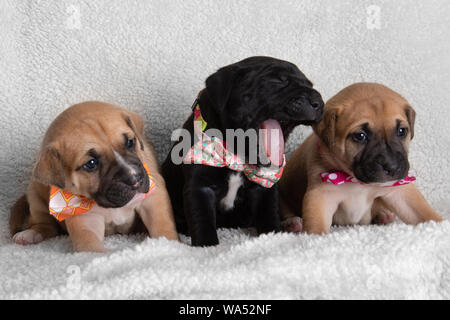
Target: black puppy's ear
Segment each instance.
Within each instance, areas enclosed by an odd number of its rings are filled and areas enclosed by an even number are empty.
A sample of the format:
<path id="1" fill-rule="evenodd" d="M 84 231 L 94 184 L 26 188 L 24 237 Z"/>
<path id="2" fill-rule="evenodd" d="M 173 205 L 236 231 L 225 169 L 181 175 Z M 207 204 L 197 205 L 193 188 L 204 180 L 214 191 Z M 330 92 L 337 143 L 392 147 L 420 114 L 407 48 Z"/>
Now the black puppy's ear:
<path id="1" fill-rule="evenodd" d="M 414 128 L 416 113 L 414 109 L 409 105 L 407 105 L 405 109 L 405 113 L 407 118 L 410 130 L 410 137 L 411 141 L 414 135 Z"/>
<path id="2" fill-rule="evenodd" d="M 228 66 L 220 69 L 216 72 L 208 77 L 205 82 L 206 86 L 206 90 L 209 97 L 217 111 L 222 111 L 227 103 L 230 96 L 231 91 L 235 74 L 235 68 L 232 66 Z"/>
<path id="3" fill-rule="evenodd" d="M 337 106 L 326 106 L 323 119 L 316 125 L 312 127 L 314 131 L 325 144 L 328 148 L 332 148 L 335 142 L 336 126 L 338 118 L 341 108 Z"/>
<path id="4" fill-rule="evenodd" d="M 38 160 L 32 172 L 32 178 L 44 184 L 49 185 L 54 185 L 60 188 L 65 188 L 65 176 L 61 158 L 59 153 L 55 145 L 51 144 L 44 147 L 40 152 Z"/>

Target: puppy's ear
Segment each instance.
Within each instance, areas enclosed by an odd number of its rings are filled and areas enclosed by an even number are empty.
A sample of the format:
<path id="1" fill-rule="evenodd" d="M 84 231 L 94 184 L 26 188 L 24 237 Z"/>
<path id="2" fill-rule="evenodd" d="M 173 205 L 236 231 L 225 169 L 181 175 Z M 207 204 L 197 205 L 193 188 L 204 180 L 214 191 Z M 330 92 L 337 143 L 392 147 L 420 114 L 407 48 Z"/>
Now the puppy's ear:
<path id="1" fill-rule="evenodd" d="M 410 129 L 410 133 L 411 139 L 411 141 L 414 135 L 414 127 L 416 114 L 413 108 L 409 105 L 407 105 L 405 109 L 405 113 L 407 118 Z"/>
<path id="2" fill-rule="evenodd" d="M 144 123 L 142 117 L 138 115 L 138 114 L 131 111 L 128 111 L 125 115 L 124 113 L 124 118 L 126 123 L 133 131 L 135 133 L 140 145 L 142 151 L 143 149 L 144 151 L 144 146 L 142 138 L 144 135 Z"/>
<path id="3" fill-rule="evenodd" d="M 323 119 L 319 123 L 313 127 L 314 132 L 318 135 L 321 140 L 330 148 L 334 147 L 335 140 L 336 126 L 338 118 L 339 113 L 341 108 L 334 106 L 326 106 L 325 108 L 324 115 Z"/>
<path id="4" fill-rule="evenodd" d="M 32 172 L 32 178 L 44 184 L 49 185 L 54 185 L 60 188 L 65 188 L 65 176 L 61 158 L 59 153 L 55 145 L 51 144 L 44 147 L 40 152 L 38 160 Z"/>
<path id="5" fill-rule="evenodd" d="M 235 74 L 235 70 L 234 66 L 228 66 L 220 69 L 216 72 L 208 77 L 205 82 L 206 86 L 206 90 L 209 97 L 217 111 L 219 112 L 223 110 L 230 96 L 231 91 Z"/>
<path id="6" fill-rule="evenodd" d="M 143 135 L 144 131 L 144 123 L 142 117 L 137 114 L 137 113 L 130 111 L 128 111 L 125 115 L 124 113 L 124 118 L 127 124 L 130 128 L 132 128 L 135 133 Z"/>

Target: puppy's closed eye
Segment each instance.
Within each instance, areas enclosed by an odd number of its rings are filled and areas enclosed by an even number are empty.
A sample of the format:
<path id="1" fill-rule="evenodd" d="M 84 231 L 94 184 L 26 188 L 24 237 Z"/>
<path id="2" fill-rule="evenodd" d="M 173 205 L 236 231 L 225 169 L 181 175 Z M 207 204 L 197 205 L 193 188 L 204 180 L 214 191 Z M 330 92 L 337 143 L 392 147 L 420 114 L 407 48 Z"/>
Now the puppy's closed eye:
<path id="1" fill-rule="evenodd" d="M 282 76 L 273 77 L 269 78 L 267 82 L 272 85 L 280 86 L 284 87 L 288 85 L 289 85 L 289 78 L 285 75 L 280 75 Z"/>

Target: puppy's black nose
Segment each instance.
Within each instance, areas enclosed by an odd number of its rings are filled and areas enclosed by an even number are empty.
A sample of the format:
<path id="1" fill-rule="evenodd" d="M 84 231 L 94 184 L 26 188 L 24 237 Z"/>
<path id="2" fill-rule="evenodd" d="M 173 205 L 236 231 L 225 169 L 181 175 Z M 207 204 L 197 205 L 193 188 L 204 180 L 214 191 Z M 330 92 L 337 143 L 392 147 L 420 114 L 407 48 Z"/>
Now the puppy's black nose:
<path id="1" fill-rule="evenodd" d="M 134 190 L 139 188 L 140 175 L 133 175 L 129 174 L 122 180 L 123 182 L 124 183 L 129 186 Z"/>
<path id="2" fill-rule="evenodd" d="M 311 122 L 311 121 L 316 122 L 320 120 L 323 112 L 323 103 L 320 98 L 312 97 L 308 97 L 304 95 L 296 98 L 286 107 L 286 111 L 288 115 L 297 120 Z"/>
<path id="3" fill-rule="evenodd" d="M 395 165 L 387 164 L 382 166 L 385 174 L 390 176 L 394 176 L 398 170 L 398 167 Z"/>
<path id="4" fill-rule="evenodd" d="M 378 158 L 376 161 L 378 165 L 382 168 L 384 173 L 389 176 L 395 176 L 397 173 L 399 169 L 399 165 L 396 162 L 387 160 L 383 157 L 378 157 Z"/>

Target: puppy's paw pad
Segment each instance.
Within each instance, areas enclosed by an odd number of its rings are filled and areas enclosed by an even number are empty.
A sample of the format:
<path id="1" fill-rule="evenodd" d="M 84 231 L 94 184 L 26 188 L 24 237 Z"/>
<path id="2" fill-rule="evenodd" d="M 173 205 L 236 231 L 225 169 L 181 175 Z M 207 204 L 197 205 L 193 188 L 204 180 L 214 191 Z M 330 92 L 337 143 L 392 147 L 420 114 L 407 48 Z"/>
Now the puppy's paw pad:
<path id="1" fill-rule="evenodd" d="M 302 219 L 299 217 L 291 217 L 281 222 L 282 229 L 287 232 L 291 232 L 296 233 L 302 232 L 303 228 Z"/>
<path id="2" fill-rule="evenodd" d="M 374 217 L 373 222 L 376 224 L 380 225 L 384 225 L 392 223 L 394 220 L 394 214 L 390 212 L 380 212 Z"/>
<path id="3" fill-rule="evenodd" d="M 40 242 L 44 240 L 42 234 L 32 229 L 28 229 L 17 233 L 13 236 L 13 241 L 18 244 L 24 245 L 35 244 Z"/>

